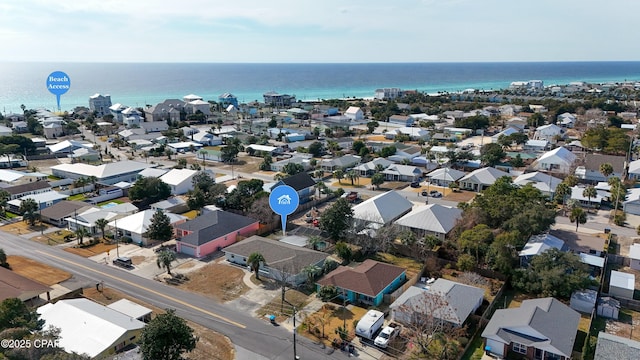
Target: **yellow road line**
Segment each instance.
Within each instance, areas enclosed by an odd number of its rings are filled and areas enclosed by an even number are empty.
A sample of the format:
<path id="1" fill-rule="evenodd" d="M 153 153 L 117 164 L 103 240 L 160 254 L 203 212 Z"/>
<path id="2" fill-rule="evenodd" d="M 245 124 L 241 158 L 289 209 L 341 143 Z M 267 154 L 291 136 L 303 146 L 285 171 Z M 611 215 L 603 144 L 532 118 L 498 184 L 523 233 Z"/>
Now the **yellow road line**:
<path id="1" fill-rule="evenodd" d="M 60 257 L 38 250 L 36 251 L 42 254 L 56 259 L 82 268 L 89 271 L 97 273 L 138 288 L 149 292 L 175 302 L 210 316 L 221 320 L 238 327 L 243 329 L 247 327 L 242 324 L 235 322 L 224 317 L 206 310 L 183 301 L 164 294 L 159 292 L 134 283 L 127 280 L 122 279 L 116 276 L 105 273 Z"/>

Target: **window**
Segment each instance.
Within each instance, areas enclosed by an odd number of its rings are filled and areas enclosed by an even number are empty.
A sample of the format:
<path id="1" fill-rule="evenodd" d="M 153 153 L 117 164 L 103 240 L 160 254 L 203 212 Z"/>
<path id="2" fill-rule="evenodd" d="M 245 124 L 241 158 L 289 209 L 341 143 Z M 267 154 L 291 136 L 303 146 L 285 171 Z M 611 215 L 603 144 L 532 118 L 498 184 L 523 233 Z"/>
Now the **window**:
<path id="1" fill-rule="evenodd" d="M 526 354 L 527 352 L 527 348 L 525 345 L 518 343 L 514 342 L 512 347 L 513 351 L 522 354 Z"/>

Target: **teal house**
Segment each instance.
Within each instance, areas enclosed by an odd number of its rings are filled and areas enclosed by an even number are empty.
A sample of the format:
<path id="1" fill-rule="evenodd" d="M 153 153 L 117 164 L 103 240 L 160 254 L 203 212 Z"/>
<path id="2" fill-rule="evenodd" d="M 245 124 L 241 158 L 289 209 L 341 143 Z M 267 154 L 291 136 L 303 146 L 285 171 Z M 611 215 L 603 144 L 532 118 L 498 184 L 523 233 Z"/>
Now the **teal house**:
<path id="1" fill-rule="evenodd" d="M 343 266 L 339 267 L 325 276 L 316 283 L 318 290 L 323 286 L 332 285 L 337 288 L 340 297 L 345 297 L 351 303 L 357 304 L 361 303 L 369 305 L 378 306 L 382 304 L 385 294 L 390 294 L 399 288 L 406 280 L 406 270 L 400 267 L 368 259 L 358 266 L 354 268 Z"/>

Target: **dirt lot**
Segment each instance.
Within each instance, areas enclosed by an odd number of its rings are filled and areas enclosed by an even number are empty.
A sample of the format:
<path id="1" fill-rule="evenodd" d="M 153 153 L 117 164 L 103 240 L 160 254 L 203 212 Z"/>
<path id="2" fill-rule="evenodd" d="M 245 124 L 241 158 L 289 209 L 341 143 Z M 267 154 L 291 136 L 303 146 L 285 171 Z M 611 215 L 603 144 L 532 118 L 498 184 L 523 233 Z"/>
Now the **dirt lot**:
<path id="1" fill-rule="evenodd" d="M 249 290 L 242 280 L 244 273 L 241 269 L 232 266 L 216 263 L 212 263 L 187 274 L 189 280 L 179 286 L 181 289 L 199 293 L 217 300 L 226 302 L 237 298 Z"/>
<path id="2" fill-rule="evenodd" d="M 266 320 L 267 316 L 272 314 L 276 315 L 276 321 L 280 322 L 285 320 L 293 315 L 293 311 L 291 305 L 283 304 L 281 300 L 281 295 L 277 295 L 268 303 L 261 308 L 257 310 L 256 314 L 260 317 Z M 310 300 L 308 295 L 296 290 L 288 289 L 285 294 L 285 299 L 290 303 L 296 305 L 297 308 L 300 309 L 307 305 Z"/>
<path id="3" fill-rule="evenodd" d="M 33 280 L 49 286 L 56 284 L 71 278 L 71 274 L 62 270 L 46 265 L 31 259 L 20 256 L 7 256 L 7 261 L 10 265 L 12 270 L 16 273 Z"/>
<path id="4" fill-rule="evenodd" d="M 351 338 L 355 337 L 354 321 L 359 320 L 367 311 L 366 309 L 351 305 L 343 311 L 342 306 L 331 304 L 325 304 L 321 309 L 316 312 L 305 317 L 299 331 L 300 334 L 315 341 L 322 341 L 329 346 L 334 338 L 339 339 L 339 335 L 336 334 L 336 330 L 345 324 Z M 321 339 L 324 331 L 324 338 Z"/>
<path id="5" fill-rule="evenodd" d="M 73 234 L 73 232 L 66 230 L 57 230 L 59 231 L 52 232 L 42 235 L 38 235 L 31 238 L 31 240 L 41 243 L 49 245 L 61 244 L 65 242 L 64 237 L 67 235 Z"/>
<path id="6" fill-rule="evenodd" d="M 25 234 L 34 232 L 38 232 L 42 230 L 47 229 L 47 225 L 41 225 L 37 223 L 33 226 L 29 226 L 28 222 L 20 221 L 11 224 L 0 226 L 0 230 L 10 233 L 19 235 L 21 234 Z"/>
<path id="7" fill-rule="evenodd" d="M 189 359 L 196 360 L 207 360 L 211 359 L 230 360 L 235 359 L 234 355 L 235 351 L 233 345 L 227 337 L 187 320 L 188 325 L 194 329 L 194 334 L 200 338 L 194 351 L 188 354 Z M 140 301 L 110 288 L 105 288 L 102 292 L 98 292 L 93 288 L 83 289 L 84 296 L 102 304 L 107 305 L 123 298 L 130 300 L 148 308 L 152 309 L 153 315 L 157 315 L 165 311 Z"/>
<path id="8" fill-rule="evenodd" d="M 89 257 L 101 254 L 106 254 L 107 251 L 110 251 L 116 248 L 116 245 L 105 244 L 103 243 L 98 243 L 98 244 L 85 248 L 78 248 L 70 247 L 63 249 L 66 251 L 78 255 L 85 257 Z"/>

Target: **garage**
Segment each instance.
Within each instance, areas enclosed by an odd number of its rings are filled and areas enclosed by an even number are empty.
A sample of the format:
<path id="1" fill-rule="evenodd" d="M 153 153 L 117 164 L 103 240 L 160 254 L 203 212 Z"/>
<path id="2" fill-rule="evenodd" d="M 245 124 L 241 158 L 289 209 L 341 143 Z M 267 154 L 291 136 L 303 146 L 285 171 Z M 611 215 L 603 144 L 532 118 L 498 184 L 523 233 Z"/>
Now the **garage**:
<path id="1" fill-rule="evenodd" d="M 179 254 L 180 253 L 194 257 L 196 257 L 196 248 L 178 241 L 176 243 L 176 250 Z"/>
<path id="2" fill-rule="evenodd" d="M 486 339 L 486 342 L 485 351 L 497 356 L 502 357 L 504 356 L 504 347 L 505 347 L 503 343 L 495 340 L 490 339 Z"/>

